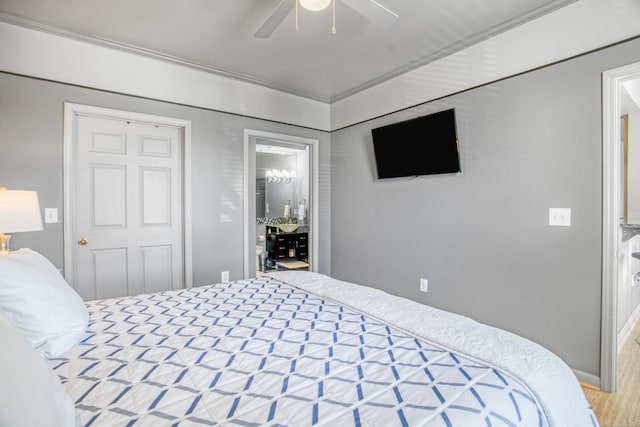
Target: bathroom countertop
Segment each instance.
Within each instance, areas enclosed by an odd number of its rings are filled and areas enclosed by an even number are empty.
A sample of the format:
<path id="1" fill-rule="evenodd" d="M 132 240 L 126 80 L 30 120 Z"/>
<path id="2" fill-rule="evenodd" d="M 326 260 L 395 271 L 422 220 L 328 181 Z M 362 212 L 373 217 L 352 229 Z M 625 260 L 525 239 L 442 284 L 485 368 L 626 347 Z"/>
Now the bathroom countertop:
<path id="1" fill-rule="evenodd" d="M 622 232 L 621 241 L 625 242 L 633 237 L 637 235 L 640 235 L 640 224 L 620 224 Z"/>

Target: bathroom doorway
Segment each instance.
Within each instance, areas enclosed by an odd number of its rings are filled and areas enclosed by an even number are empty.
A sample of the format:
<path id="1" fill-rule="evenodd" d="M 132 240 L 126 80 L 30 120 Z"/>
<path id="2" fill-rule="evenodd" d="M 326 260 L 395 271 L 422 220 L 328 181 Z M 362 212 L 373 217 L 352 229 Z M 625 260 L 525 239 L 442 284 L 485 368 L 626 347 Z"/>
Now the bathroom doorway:
<path id="1" fill-rule="evenodd" d="M 244 278 L 256 277 L 261 271 L 291 267 L 315 271 L 317 264 L 317 214 L 318 140 L 247 129 L 245 133 L 245 183 L 244 224 Z M 287 250 L 279 266 L 275 265 L 272 240 L 276 233 L 293 247 Z"/>
<path id="2" fill-rule="evenodd" d="M 621 244 L 622 240 L 628 240 L 622 236 L 621 223 L 625 216 L 623 195 L 624 157 L 621 152 L 623 136 L 623 127 L 620 120 L 627 113 L 625 105 L 625 91 L 632 91 L 626 95 L 635 95 L 640 100 L 640 85 L 636 85 L 640 80 L 640 62 L 603 72 L 603 198 L 602 282 L 601 351 L 600 388 L 606 392 L 615 392 L 617 388 L 617 366 L 618 336 L 621 331 L 620 324 L 624 323 L 620 317 L 629 318 L 623 312 L 625 307 L 619 306 L 619 297 L 628 298 L 621 287 L 633 285 L 627 280 L 621 281 L 619 276 L 621 256 L 626 256 Z"/>

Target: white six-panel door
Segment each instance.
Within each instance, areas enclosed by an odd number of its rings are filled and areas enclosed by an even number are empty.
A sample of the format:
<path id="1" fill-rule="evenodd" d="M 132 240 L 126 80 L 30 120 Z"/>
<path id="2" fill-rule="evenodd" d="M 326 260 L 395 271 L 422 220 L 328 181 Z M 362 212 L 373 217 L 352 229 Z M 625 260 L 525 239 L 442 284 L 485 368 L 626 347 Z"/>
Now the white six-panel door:
<path id="1" fill-rule="evenodd" d="M 101 117 L 76 116 L 73 162 L 71 206 L 73 255 L 73 285 L 85 300 L 105 298 L 183 288 L 182 181 L 182 132 L 180 128 Z"/>

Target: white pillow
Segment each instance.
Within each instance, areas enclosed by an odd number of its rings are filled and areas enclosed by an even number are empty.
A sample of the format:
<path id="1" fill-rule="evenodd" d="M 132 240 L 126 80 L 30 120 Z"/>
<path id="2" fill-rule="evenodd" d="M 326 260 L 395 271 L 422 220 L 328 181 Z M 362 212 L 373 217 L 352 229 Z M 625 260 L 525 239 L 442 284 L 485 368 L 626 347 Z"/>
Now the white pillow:
<path id="1" fill-rule="evenodd" d="M 47 357 L 56 357 L 66 352 L 84 338 L 88 323 L 88 313 L 83 301 L 80 297 L 67 283 L 52 263 L 43 256 L 32 250 L 23 248 L 0 257 L 0 311 L 15 324 L 32 345 Z"/>
<path id="2" fill-rule="evenodd" d="M 0 426 L 7 427 L 22 427 L 26 426 L 59 427 L 75 426 L 77 422 L 73 400 L 65 393 L 59 378 L 47 364 L 40 354 L 36 352 L 25 338 L 9 320 L 0 313 L 0 341 L 2 345 L 0 356 Z"/>

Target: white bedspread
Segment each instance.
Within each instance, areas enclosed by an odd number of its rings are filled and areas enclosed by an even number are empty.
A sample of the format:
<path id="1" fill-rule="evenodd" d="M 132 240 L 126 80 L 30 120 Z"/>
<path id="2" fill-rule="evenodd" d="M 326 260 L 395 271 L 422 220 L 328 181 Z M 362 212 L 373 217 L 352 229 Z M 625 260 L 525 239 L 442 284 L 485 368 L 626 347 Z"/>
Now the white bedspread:
<path id="1" fill-rule="evenodd" d="M 381 292 L 309 272 L 282 272 L 266 277 L 165 292 L 86 302 L 90 317 L 87 338 L 63 356 L 49 361 L 76 406 L 82 425 L 87 427 L 152 426 L 339 426 L 464 427 L 487 426 L 583 427 L 598 426 L 574 375 L 560 359 L 534 343 L 474 321 Z"/>
<path id="2" fill-rule="evenodd" d="M 309 272 L 293 271 L 271 272 L 271 277 L 321 296 L 329 298 L 383 320 L 399 328 L 477 360 L 503 370 L 522 381 L 538 399 L 553 427 L 581 427 L 598 425 L 577 379 L 567 364 L 554 354 L 536 343 L 503 330 L 485 325 L 466 317 L 434 308 L 372 288 L 333 279 L 325 275 Z"/>

